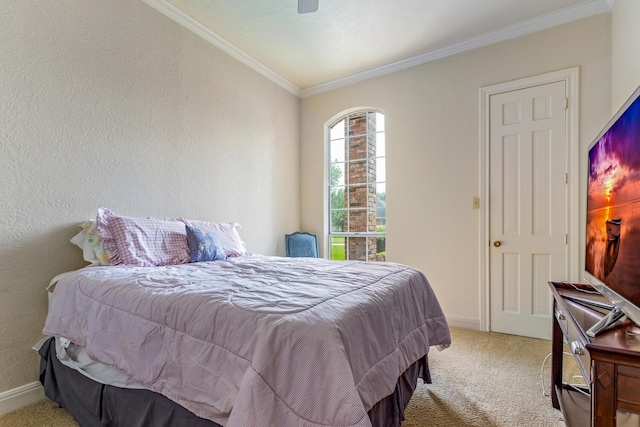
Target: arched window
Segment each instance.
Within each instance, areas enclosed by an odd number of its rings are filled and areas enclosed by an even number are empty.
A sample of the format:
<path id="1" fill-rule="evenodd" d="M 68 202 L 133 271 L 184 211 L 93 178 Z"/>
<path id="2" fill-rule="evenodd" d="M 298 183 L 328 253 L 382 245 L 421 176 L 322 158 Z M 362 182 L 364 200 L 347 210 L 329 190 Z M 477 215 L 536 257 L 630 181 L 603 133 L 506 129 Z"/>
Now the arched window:
<path id="1" fill-rule="evenodd" d="M 386 256 L 385 232 L 386 228 L 386 200 L 385 133 L 384 114 L 374 111 L 355 111 L 340 118 L 329 126 L 329 216 L 329 240 L 331 245 L 330 258 L 337 260 L 349 260 L 384 261 Z"/>

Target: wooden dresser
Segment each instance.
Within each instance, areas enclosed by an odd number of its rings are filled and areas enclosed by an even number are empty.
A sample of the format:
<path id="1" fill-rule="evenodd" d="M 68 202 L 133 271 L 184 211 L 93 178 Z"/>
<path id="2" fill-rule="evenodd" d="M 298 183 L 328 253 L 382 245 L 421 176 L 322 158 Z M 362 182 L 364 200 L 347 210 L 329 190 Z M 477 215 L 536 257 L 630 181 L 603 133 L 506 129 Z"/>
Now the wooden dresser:
<path id="1" fill-rule="evenodd" d="M 552 345 L 552 403 L 555 408 L 561 409 L 567 426 L 580 427 L 621 427 L 640 426 L 640 336 L 636 335 L 640 330 L 625 318 L 594 338 L 587 337 L 586 331 L 605 315 L 606 310 L 576 302 L 576 297 L 598 301 L 603 298 L 588 285 L 549 282 L 554 299 L 554 315 Z M 562 383 L 562 370 L 564 343 L 570 349 L 589 388 L 585 395 Z"/>

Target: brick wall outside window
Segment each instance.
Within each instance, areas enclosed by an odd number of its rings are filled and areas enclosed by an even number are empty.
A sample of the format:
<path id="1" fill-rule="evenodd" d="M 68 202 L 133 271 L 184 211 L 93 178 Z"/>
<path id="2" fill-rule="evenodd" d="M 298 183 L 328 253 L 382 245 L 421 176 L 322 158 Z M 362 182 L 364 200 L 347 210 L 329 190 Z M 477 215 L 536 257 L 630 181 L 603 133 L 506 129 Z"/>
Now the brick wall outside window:
<path id="1" fill-rule="evenodd" d="M 350 208 L 345 219 L 345 230 L 352 232 L 376 232 L 376 212 L 377 200 L 375 183 L 376 179 L 376 115 L 363 112 L 357 115 L 351 115 L 347 124 L 348 128 L 349 142 L 345 148 L 348 152 L 347 157 L 350 161 L 348 168 L 349 186 L 345 194 L 345 205 Z M 347 244 L 348 259 L 355 260 L 363 260 L 376 261 L 376 237 L 348 237 Z M 367 260 L 367 244 L 369 256 Z"/>

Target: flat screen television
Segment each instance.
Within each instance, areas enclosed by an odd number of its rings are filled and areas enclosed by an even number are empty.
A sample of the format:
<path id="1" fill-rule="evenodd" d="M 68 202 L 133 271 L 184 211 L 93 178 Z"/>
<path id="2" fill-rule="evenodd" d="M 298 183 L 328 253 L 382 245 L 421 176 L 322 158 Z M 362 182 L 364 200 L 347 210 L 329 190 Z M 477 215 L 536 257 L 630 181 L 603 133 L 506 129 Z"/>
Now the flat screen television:
<path id="1" fill-rule="evenodd" d="M 591 329 L 589 335 L 593 337 L 625 314 L 636 324 L 640 323 L 640 88 L 638 88 L 590 145 L 588 151 L 588 177 L 586 215 L 585 279 L 613 304 L 614 311 Z"/>

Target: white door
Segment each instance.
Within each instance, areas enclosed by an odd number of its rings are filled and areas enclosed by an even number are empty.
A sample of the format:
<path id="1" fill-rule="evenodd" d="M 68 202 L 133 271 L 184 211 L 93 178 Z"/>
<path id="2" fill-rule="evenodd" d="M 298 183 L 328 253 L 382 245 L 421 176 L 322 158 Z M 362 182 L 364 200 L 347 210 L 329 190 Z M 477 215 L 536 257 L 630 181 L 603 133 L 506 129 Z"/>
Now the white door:
<path id="1" fill-rule="evenodd" d="M 551 339 L 552 300 L 547 282 L 564 280 L 568 274 L 567 223 L 568 219 L 567 178 L 566 98 L 565 82 L 561 81 L 490 96 L 490 175 L 489 180 L 490 202 L 490 329 L 494 331 L 538 338 Z"/>

